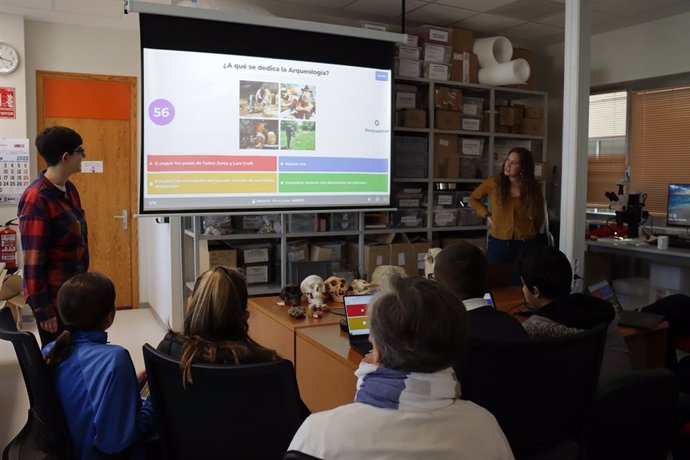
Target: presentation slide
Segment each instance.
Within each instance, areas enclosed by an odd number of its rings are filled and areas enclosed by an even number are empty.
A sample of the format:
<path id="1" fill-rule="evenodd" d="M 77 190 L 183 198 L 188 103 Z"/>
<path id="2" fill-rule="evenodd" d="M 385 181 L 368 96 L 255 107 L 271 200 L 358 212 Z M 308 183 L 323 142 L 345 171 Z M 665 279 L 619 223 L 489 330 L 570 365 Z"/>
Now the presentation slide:
<path id="1" fill-rule="evenodd" d="M 227 210 L 385 206 L 390 204 L 391 140 L 391 70 L 267 58 L 143 48 L 143 92 L 144 98 L 142 196 L 144 212 L 162 212 L 168 210 Z"/>

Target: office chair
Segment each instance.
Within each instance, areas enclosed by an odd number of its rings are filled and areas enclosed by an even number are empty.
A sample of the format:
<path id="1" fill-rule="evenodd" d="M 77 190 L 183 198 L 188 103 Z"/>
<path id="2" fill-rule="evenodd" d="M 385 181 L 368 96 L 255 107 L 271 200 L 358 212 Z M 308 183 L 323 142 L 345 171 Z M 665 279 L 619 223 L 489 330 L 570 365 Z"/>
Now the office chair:
<path id="1" fill-rule="evenodd" d="M 669 370 L 661 368 L 634 372 L 615 379 L 603 385 L 598 391 L 584 427 L 583 436 L 583 446 L 587 460 L 622 458 L 629 460 L 664 460 L 668 458 L 674 436 L 680 434 L 680 428 L 676 424 L 675 416 L 679 387 L 677 377 Z"/>
<path id="2" fill-rule="evenodd" d="M 455 370 L 461 384 L 463 398 L 474 402 L 490 411 L 496 418 L 506 436 L 517 459 L 557 458 L 561 460 L 576 459 L 578 455 L 577 444 L 586 412 L 595 394 L 602 358 L 607 326 L 603 324 L 579 334 L 560 338 L 533 339 L 523 342 L 493 341 L 469 337 Z"/>
<path id="3" fill-rule="evenodd" d="M 30 405 L 27 422 L 20 432 L 3 450 L 3 460 L 18 460 L 42 458 L 66 459 L 71 458 L 72 449 L 70 436 L 64 414 L 48 371 L 34 335 L 27 331 L 17 331 L 10 309 L 3 307 L 0 311 L 0 339 L 11 341 L 15 350 L 29 397 Z"/>
<path id="4" fill-rule="evenodd" d="M 183 387 L 179 361 L 161 353 L 146 343 L 143 348 L 144 357 L 154 411 L 158 424 L 163 458 L 172 459 L 202 458 L 207 459 L 281 459 L 298 428 L 308 414 L 300 398 L 292 362 L 285 360 L 265 363 L 230 366 L 226 365 L 192 364 L 193 383 Z"/>
<path id="5" fill-rule="evenodd" d="M 282 459 L 283 460 L 322 460 L 318 458 L 302 452 L 293 450 L 289 450 L 291 451 L 286 452 Z"/>

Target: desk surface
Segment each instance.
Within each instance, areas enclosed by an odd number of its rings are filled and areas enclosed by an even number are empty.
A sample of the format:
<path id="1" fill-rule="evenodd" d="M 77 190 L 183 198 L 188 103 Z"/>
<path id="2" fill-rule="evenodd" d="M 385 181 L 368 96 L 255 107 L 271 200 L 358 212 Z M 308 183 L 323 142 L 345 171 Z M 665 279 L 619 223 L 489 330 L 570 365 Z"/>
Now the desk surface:
<path id="1" fill-rule="evenodd" d="M 254 297 L 249 299 L 249 306 L 259 311 L 288 329 L 295 330 L 300 328 L 321 326 L 332 324 L 337 324 L 344 316 L 336 315 L 330 312 L 324 312 L 322 318 L 314 318 L 310 317 L 302 318 L 295 318 L 288 315 L 287 311 L 289 307 L 277 303 L 282 301 L 276 296 L 269 297 Z M 332 305 L 335 308 L 342 308 L 342 304 Z"/>
<path id="2" fill-rule="evenodd" d="M 596 240 L 586 240 L 587 249 L 592 252 L 607 253 L 618 255 L 642 257 L 656 261 L 667 263 L 671 261 L 675 261 L 682 264 L 690 264 L 690 249 L 678 248 L 659 249 L 655 246 L 638 239 L 628 240 L 619 240 L 612 238 L 600 238 Z"/>

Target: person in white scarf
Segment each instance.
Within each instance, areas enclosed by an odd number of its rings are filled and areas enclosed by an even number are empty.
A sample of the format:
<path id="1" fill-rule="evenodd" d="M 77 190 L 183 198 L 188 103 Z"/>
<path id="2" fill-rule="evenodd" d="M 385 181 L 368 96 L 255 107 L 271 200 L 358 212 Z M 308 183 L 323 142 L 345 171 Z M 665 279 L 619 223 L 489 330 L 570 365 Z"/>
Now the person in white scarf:
<path id="1" fill-rule="evenodd" d="M 419 277 L 402 278 L 394 274 L 371 302 L 369 312 L 373 350 L 363 361 L 356 373 L 358 379 L 355 403 L 309 416 L 295 435 L 288 449 L 330 460 L 361 458 L 380 460 L 389 459 L 404 460 L 408 459 L 501 460 L 514 458 L 506 438 L 495 419 L 489 412 L 473 403 L 460 399 L 460 386 L 451 367 L 466 340 L 467 313 L 460 299 L 434 281 Z"/>

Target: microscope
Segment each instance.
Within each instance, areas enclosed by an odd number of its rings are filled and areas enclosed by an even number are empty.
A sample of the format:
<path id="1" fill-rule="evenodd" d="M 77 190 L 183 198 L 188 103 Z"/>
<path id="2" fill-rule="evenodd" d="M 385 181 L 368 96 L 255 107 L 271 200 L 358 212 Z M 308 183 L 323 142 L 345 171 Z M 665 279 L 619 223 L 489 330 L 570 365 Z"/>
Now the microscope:
<path id="1" fill-rule="evenodd" d="M 609 207 L 615 211 L 616 217 L 616 224 L 619 226 L 627 225 L 628 229 L 627 238 L 637 238 L 639 235 L 639 227 L 642 222 L 648 218 L 649 212 L 641 210 L 645 205 L 647 197 L 647 193 L 633 193 L 629 192 L 629 180 L 627 176 L 626 179 L 618 183 L 618 193 L 610 192 L 606 192 L 605 195 L 611 202 Z"/>

